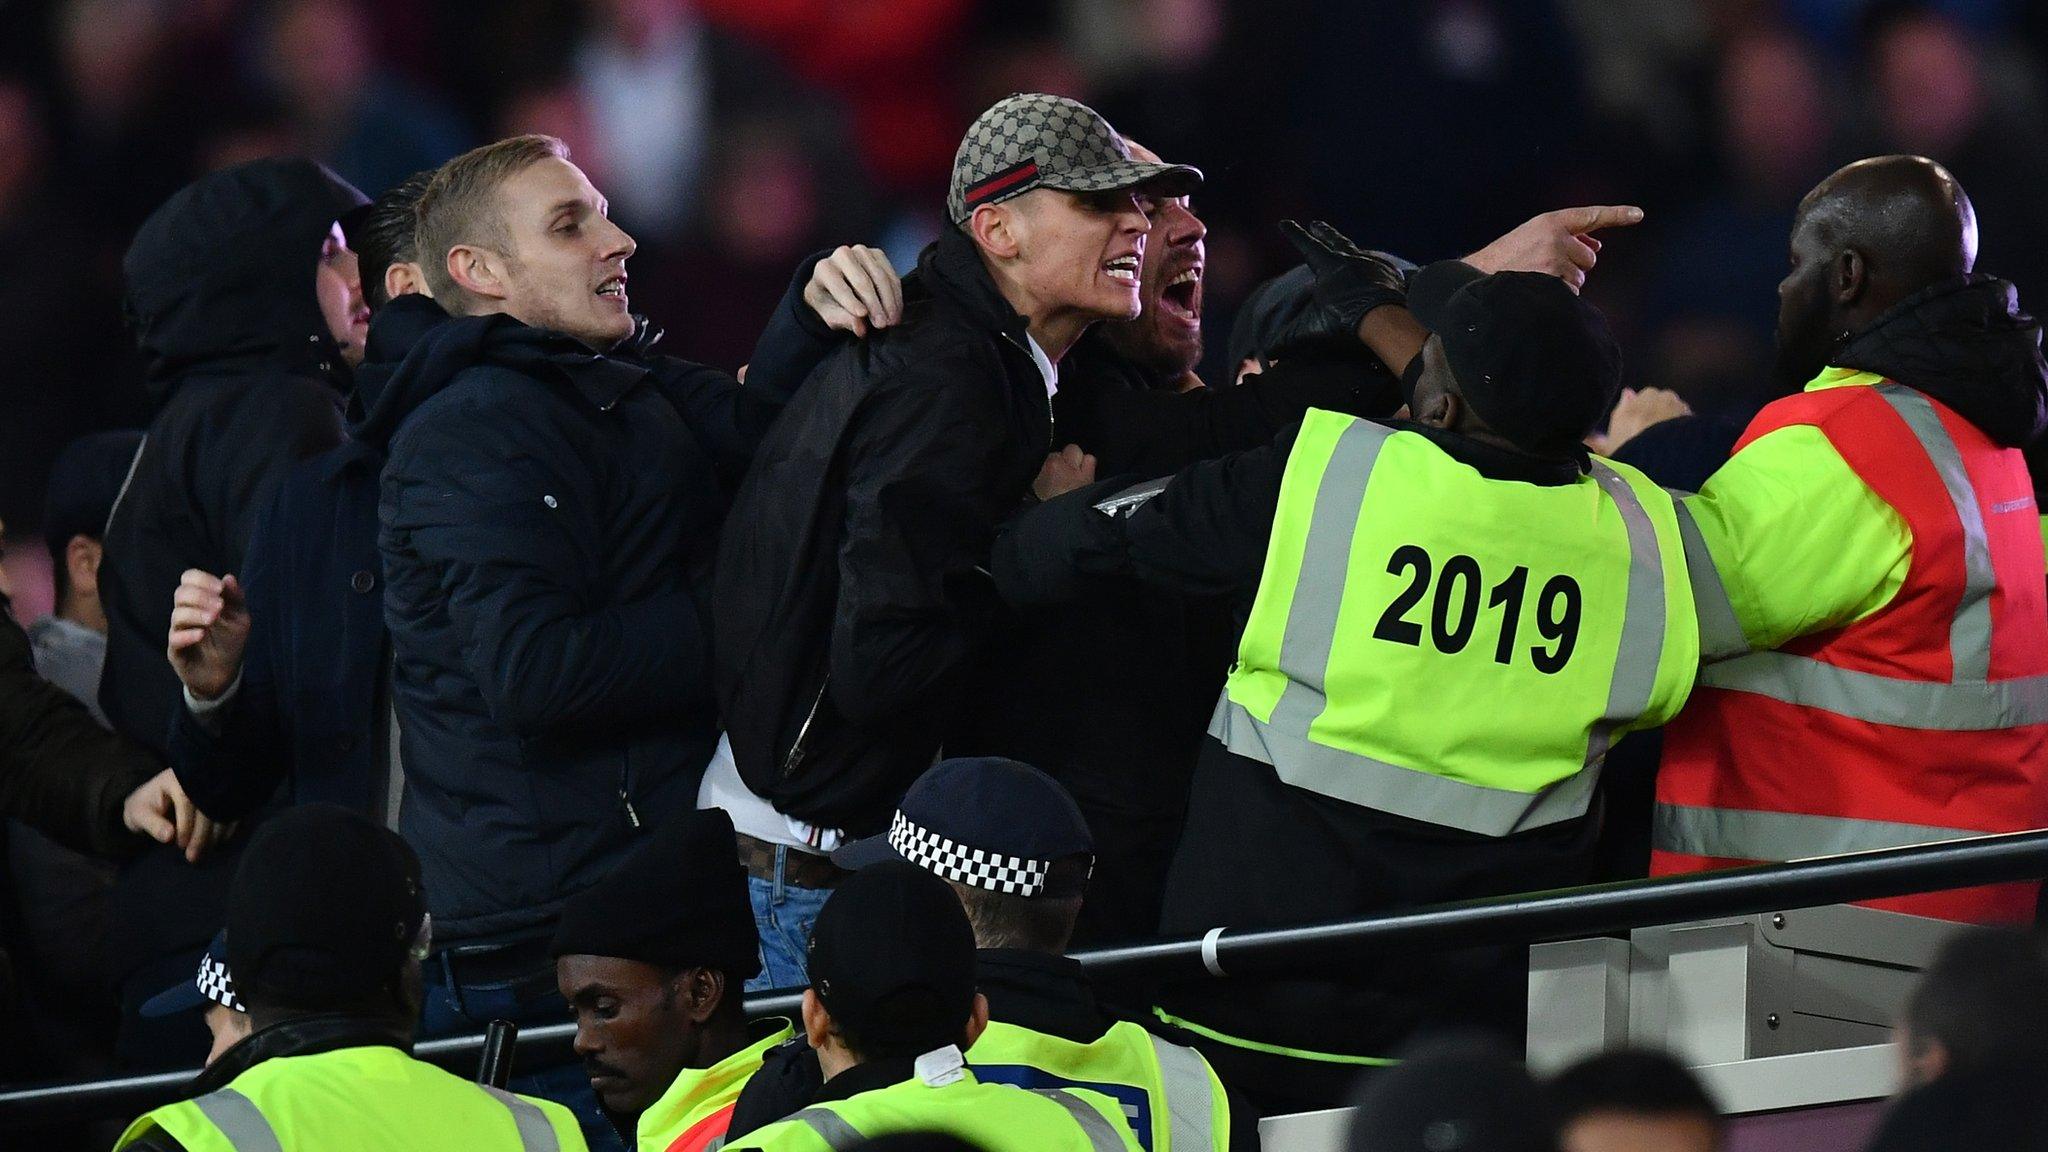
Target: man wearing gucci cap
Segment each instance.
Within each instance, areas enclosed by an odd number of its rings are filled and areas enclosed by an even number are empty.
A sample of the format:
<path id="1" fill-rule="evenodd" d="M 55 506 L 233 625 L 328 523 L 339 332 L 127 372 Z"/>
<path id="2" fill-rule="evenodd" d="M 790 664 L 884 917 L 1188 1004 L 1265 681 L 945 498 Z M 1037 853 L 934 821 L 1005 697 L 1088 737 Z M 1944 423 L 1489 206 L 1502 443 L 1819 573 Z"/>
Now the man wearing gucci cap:
<path id="1" fill-rule="evenodd" d="M 769 909 L 783 924 L 812 917 L 830 879 L 820 855 L 846 834 L 881 831 L 901 793 L 933 757 L 957 704 L 961 674 L 994 629 L 1000 610 L 984 568 L 996 524 L 1025 504 L 1055 442 L 1050 401 L 1058 386 L 1058 360 L 1092 323 L 1140 313 L 1140 277 L 1150 225 L 1139 194 L 1184 195 L 1202 178 L 1190 167 L 1138 160 L 1108 123 L 1084 105 L 1059 97 L 1027 93 L 1003 99 L 975 120 L 957 154 L 947 204 L 952 226 L 922 254 L 901 322 L 835 352 L 817 367 L 761 447 L 726 523 L 718 567 L 715 669 L 727 731 L 698 800 L 733 811 L 744 854 L 776 861 L 774 874 L 753 876 L 758 890 L 797 907 Z M 809 879 L 794 879 L 795 856 L 808 864 Z"/>
<path id="2" fill-rule="evenodd" d="M 834 863 L 853 871 L 892 861 L 908 861 L 948 882 L 967 913 L 976 940 L 976 984 L 988 1002 L 990 1022 L 967 1055 L 978 1079 L 1039 1090 L 1081 1086 L 1117 1099 L 1140 1145 L 1149 1152 L 1257 1149 L 1256 1115 L 1234 1106 L 1202 1056 L 1105 1011 L 1078 963 L 1063 956 L 1082 906 L 1093 863 L 1093 837 L 1075 801 L 1059 783 L 1037 769 L 1013 760 L 989 757 L 946 759 L 919 778 L 896 809 L 886 833 L 846 845 L 833 854 Z M 816 1072 L 789 1064 L 816 1059 L 807 1051 L 787 1050 L 771 1058 L 770 1069 L 747 1088 L 735 1113 L 738 1131 L 807 1103 L 818 1082 Z"/>

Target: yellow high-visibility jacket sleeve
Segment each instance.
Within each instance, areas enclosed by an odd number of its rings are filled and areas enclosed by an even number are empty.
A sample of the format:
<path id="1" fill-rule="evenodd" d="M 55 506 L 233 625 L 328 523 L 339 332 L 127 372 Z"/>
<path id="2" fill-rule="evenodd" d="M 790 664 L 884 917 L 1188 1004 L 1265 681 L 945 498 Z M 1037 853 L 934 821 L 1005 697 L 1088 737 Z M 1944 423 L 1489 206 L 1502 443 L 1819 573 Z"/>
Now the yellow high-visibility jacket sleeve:
<path id="1" fill-rule="evenodd" d="M 1708 479 L 1699 494 L 1684 498 L 1750 648 L 1773 649 L 1795 638 L 1860 620 L 1886 605 L 1901 587 L 1910 563 L 1912 536 L 1902 517 L 1858 477 L 1818 427 L 1797 424 L 1769 432 L 1744 447 Z"/>

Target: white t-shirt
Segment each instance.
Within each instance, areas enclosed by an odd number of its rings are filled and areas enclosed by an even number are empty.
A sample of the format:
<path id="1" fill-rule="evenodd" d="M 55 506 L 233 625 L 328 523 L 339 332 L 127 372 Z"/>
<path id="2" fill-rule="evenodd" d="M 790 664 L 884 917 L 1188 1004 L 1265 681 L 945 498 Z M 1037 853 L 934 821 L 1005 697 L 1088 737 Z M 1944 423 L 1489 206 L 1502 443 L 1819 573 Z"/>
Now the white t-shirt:
<path id="1" fill-rule="evenodd" d="M 1027 332 L 1027 342 L 1028 350 L 1043 377 L 1048 398 L 1055 396 L 1058 390 L 1058 379 L 1057 366 L 1033 337 Z"/>
<path id="2" fill-rule="evenodd" d="M 722 733 L 701 782 L 697 802 L 699 809 L 722 808 L 729 814 L 736 832 L 767 843 L 781 845 L 816 854 L 828 854 L 836 849 L 844 839 L 841 830 L 820 828 L 779 812 L 766 800 L 753 793 L 739 774 L 727 737 Z"/>

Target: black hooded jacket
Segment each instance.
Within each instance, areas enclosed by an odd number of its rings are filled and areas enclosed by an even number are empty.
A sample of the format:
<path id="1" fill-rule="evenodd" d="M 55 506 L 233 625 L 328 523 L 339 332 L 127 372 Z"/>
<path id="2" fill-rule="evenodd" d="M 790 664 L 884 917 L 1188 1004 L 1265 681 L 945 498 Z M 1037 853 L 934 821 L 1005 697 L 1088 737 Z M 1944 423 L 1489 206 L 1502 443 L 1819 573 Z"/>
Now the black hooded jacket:
<path id="1" fill-rule="evenodd" d="M 750 788 L 793 816 L 858 832 L 878 829 L 909 782 L 932 760 L 965 669 L 988 638 L 999 610 L 984 566 L 998 522 L 1019 507 L 1054 438 L 1046 386 L 1028 350 L 1025 322 L 996 290 L 968 237 L 950 228 L 925 251 L 907 284 L 905 317 L 897 326 L 840 347 L 812 372 L 797 399 L 773 428 L 735 502 L 717 563 L 717 688 L 737 766 Z"/>
<path id="2" fill-rule="evenodd" d="M 1901 301 L 1848 341 L 1831 362 L 1840 367 L 1873 372 L 1927 394 L 1963 416 L 2001 446 L 2023 448 L 2033 443 L 2048 423 L 2048 370 L 2044 370 L 2040 325 L 2019 307 L 2016 288 L 2009 281 L 1974 273 L 1930 287 Z"/>
<path id="3" fill-rule="evenodd" d="M 600 356 L 565 336 L 492 315 L 454 318 L 420 331 L 394 371 L 379 377 L 352 434 L 386 458 L 379 490 L 379 545 L 394 663 L 392 688 L 407 786 L 400 831 L 419 852 L 439 939 L 516 939 L 549 931 L 562 901 L 604 876 L 635 841 L 636 830 L 694 805 L 699 777 L 718 734 L 710 682 L 710 569 L 720 525 L 756 445 L 788 396 L 790 374 L 763 360 L 743 387 L 720 370 L 632 350 Z M 385 333 L 382 313 L 372 324 L 373 341 Z"/>
<path id="4" fill-rule="evenodd" d="M 177 192 L 141 226 L 124 259 L 129 313 L 148 367 L 147 384 L 158 411 L 104 537 L 105 555 L 99 579 L 110 635 L 98 699 L 113 727 L 164 756 L 180 686 L 164 655 L 174 590 L 188 567 L 222 575 L 239 571 L 258 514 L 291 464 L 341 442 L 340 409 L 349 374 L 319 309 L 314 283 L 322 242 L 337 219 L 365 200 L 358 191 L 318 164 L 303 160 L 258 160 L 211 174 Z"/>
<path id="5" fill-rule="evenodd" d="M 180 684 L 164 657 L 174 590 L 188 567 L 219 574 L 240 572 L 258 515 L 293 464 L 341 442 L 340 404 L 348 373 L 319 309 L 315 283 L 322 243 L 336 220 L 364 200 L 349 184 L 308 160 L 259 160 L 214 173 L 172 195 L 140 228 L 124 260 L 128 309 L 144 357 L 156 413 L 106 531 L 98 586 L 110 629 L 98 698 L 111 726 L 164 759 L 175 709 L 182 709 Z M 131 1008 L 147 995 L 155 964 L 197 953 L 219 923 L 238 845 L 230 844 L 195 869 L 174 846 L 153 846 L 127 867 L 114 893 L 107 947 Z M 130 1014 L 123 1020 L 123 1054 L 148 1059 L 182 1059 L 169 1034 Z"/>

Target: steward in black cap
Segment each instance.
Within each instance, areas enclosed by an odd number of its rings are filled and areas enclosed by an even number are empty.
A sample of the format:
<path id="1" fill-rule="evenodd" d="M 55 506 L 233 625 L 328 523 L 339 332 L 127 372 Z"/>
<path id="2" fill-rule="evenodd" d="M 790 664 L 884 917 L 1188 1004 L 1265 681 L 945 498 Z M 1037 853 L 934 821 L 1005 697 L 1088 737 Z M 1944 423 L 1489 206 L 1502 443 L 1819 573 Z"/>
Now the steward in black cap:
<path id="1" fill-rule="evenodd" d="M 584 1061 L 593 1089 L 633 1144 L 668 1149 L 688 1133 L 683 1149 L 703 1148 L 722 1138 L 740 1088 L 760 1066 L 764 1053 L 794 1035 L 789 1020 L 766 1020 L 750 1033 L 743 1010 L 742 987 L 761 968 L 755 924 L 731 821 L 723 810 L 686 811 L 658 826 L 607 878 L 568 901 L 553 942 L 558 986 L 577 1017 L 575 1052 Z"/>
<path id="2" fill-rule="evenodd" d="M 1140 1147 L 1114 1100 L 1090 1090 L 1034 1092 L 977 1080 L 962 1056 L 987 1027 L 987 1002 L 975 989 L 973 933 L 951 889 L 924 870 L 901 860 L 886 860 L 855 874 L 837 887 L 815 921 L 807 964 L 811 982 L 803 997 L 803 1026 L 826 1079 L 814 1103 L 789 1117 L 726 1143 L 727 1150 L 760 1149 L 770 1152 L 819 1152 L 850 1147 L 865 1138 L 917 1131 L 959 1136 L 991 1152 L 1132 1152 Z"/>
<path id="3" fill-rule="evenodd" d="M 115 1147 L 167 1152 L 191 1148 L 287 1148 L 307 1151 L 462 1147 L 498 1152 L 578 1151 L 586 1147 L 574 1117 L 562 1106 L 478 1085 L 410 1056 L 423 988 L 419 962 L 429 949 L 431 931 L 417 857 L 398 835 L 347 808 L 318 804 L 287 809 L 268 820 L 246 847 L 233 878 L 225 948 L 236 995 L 247 1007 L 255 1031 L 214 1060 L 193 1084 L 192 1098 L 154 1110 L 132 1124 Z"/>
<path id="4" fill-rule="evenodd" d="M 1629 467 L 1592 457 L 1581 445 L 1620 390 L 1619 355 L 1602 316 L 1562 281 L 1535 273 L 1484 274 L 1456 261 L 1427 266 L 1410 276 L 1322 224 L 1291 230 L 1316 279 L 1296 326 L 1359 339 L 1403 378 L 1411 418 L 1377 422 L 1317 409 L 1267 447 L 1190 467 L 1163 484 L 1120 477 L 1048 502 L 1011 521 L 994 548 L 993 571 L 1002 594 L 1020 608 L 1086 597 L 1102 577 L 1131 578 L 1193 594 L 1237 594 L 1249 610 L 1236 659 L 1200 754 L 1160 926 L 1169 935 L 1314 923 L 1417 904 L 1572 884 L 1586 878 L 1597 821 L 1589 815 L 1609 745 L 1628 730 L 1664 723 L 1686 699 L 1698 661 L 1698 630 L 1672 497 Z M 1520 1032 L 1522 978 L 1509 954 L 1379 960 L 1285 981 L 1250 977 L 1165 990 L 1163 1016 L 1203 1036 L 1198 1045 L 1226 1080 L 1270 1114 L 1341 1104 L 1358 1068 L 1380 1061 L 1422 1020 L 1468 1021 Z"/>

